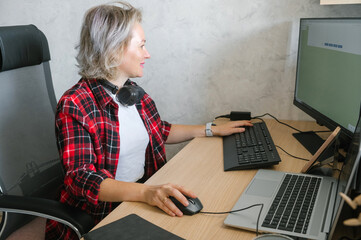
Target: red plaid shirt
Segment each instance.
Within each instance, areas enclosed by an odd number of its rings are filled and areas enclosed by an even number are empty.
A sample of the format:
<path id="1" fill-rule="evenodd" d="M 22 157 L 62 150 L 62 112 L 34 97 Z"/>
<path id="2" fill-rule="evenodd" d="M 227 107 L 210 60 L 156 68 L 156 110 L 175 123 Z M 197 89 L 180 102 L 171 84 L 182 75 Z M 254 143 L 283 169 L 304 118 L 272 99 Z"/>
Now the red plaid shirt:
<path id="1" fill-rule="evenodd" d="M 56 133 L 59 152 L 66 172 L 60 201 L 84 210 L 93 216 L 95 225 L 114 209 L 116 204 L 109 202 L 103 202 L 98 200 L 100 184 L 105 178 L 114 178 L 118 164 L 120 143 L 119 134 L 118 106 L 102 87 L 96 79 L 81 79 L 78 83 L 65 93 L 58 102 L 56 117 Z M 145 174 L 143 180 L 147 179 L 166 163 L 166 158 L 164 145 L 171 127 L 169 123 L 161 120 L 155 105 L 147 93 L 136 106 L 149 135 L 149 144 L 146 150 L 145 163 Z M 47 239 L 71 239 L 77 235 L 60 223 L 49 220 L 47 224 Z"/>

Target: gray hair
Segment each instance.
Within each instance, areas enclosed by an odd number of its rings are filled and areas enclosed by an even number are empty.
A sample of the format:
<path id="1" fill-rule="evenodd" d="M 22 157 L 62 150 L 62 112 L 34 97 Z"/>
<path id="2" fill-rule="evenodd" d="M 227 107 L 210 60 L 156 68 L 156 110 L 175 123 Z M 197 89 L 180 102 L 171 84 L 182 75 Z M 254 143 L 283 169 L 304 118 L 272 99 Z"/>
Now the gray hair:
<path id="1" fill-rule="evenodd" d="M 124 2 L 115 2 L 117 3 L 96 6 L 88 10 L 85 14 L 81 30 L 80 40 L 79 45 L 75 48 L 79 50 L 76 59 L 78 63 L 79 73 L 83 78 L 111 79 L 115 77 L 116 73 L 116 69 L 120 64 L 123 53 L 128 45 L 131 38 L 131 31 L 135 23 L 140 23 L 142 19 L 142 15 L 140 11 L 129 4 Z"/>

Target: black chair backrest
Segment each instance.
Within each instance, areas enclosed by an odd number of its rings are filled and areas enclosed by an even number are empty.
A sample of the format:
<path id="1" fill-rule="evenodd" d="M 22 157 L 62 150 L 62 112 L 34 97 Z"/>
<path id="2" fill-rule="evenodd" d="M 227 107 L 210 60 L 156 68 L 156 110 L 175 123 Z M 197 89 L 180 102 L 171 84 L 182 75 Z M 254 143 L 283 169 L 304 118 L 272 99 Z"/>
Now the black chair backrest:
<path id="1" fill-rule="evenodd" d="M 53 88 L 49 64 L 50 56 L 47 39 L 43 33 L 33 25 L 24 26 L 0 27 L 0 188 L 1 194 L 6 194 L 22 196 L 33 196 L 53 199 L 57 199 L 58 190 L 63 181 L 64 173 L 60 163 L 56 143 L 54 127 L 54 113 L 56 106 L 56 100 Z M 31 220 L 30 216 L 4 212 L 2 218 L 0 233 L 0 239 L 3 239 L 13 231 Z"/>

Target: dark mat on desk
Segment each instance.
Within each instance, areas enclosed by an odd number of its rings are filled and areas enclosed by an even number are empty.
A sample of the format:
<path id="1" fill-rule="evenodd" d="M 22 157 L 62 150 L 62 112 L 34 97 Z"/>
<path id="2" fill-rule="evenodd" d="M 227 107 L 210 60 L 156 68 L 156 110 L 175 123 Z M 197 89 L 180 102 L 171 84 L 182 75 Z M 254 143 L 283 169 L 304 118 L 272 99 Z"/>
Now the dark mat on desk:
<path id="1" fill-rule="evenodd" d="M 130 215 L 106 225 L 92 231 L 88 233 L 83 236 L 85 240 L 114 240 L 112 239 L 121 240 L 134 240 L 132 239 L 147 240 L 155 239 L 164 240 L 181 240 L 183 239 L 165 230 L 142 218 L 135 214 L 130 214 Z"/>

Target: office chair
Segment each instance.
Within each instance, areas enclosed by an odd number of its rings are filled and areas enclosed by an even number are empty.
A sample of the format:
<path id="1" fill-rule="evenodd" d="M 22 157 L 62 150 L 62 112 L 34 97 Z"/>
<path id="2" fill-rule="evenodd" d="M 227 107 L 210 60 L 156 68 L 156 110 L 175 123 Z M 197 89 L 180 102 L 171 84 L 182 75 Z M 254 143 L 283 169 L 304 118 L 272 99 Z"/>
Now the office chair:
<path id="1" fill-rule="evenodd" d="M 63 184 L 64 173 L 57 150 L 54 126 L 54 114 L 56 106 L 56 100 L 52 84 L 49 62 L 50 56 L 47 39 L 44 34 L 33 25 L 15 26 L 0 27 L 0 211 L 3 211 L 0 227 L 0 239 L 6 239 L 11 233 L 37 217 L 41 217 L 58 221 L 72 228 L 80 238 L 92 228 L 93 220 L 87 213 L 58 202 L 60 185 Z"/>

